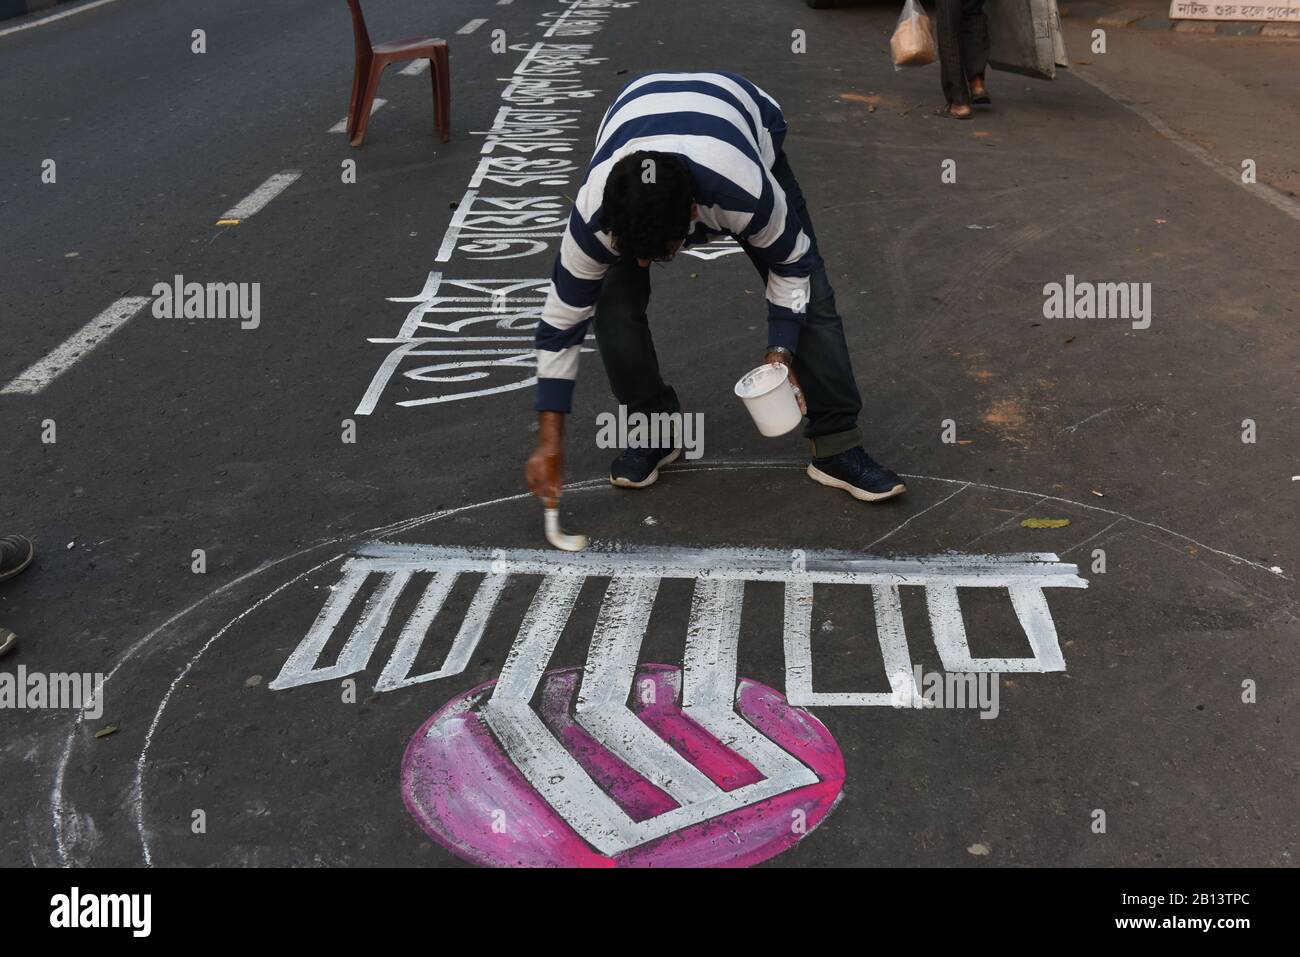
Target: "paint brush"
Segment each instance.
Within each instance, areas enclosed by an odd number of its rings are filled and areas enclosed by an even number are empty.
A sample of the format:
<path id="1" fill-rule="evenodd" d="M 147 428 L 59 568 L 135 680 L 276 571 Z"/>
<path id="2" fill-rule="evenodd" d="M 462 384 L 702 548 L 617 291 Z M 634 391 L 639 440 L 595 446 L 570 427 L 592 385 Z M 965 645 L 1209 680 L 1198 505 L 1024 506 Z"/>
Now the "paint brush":
<path id="1" fill-rule="evenodd" d="M 587 546 L 588 542 L 586 535 L 568 535 L 560 528 L 557 504 L 553 499 L 544 504 L 544 527 L 547 540 L 553 547 L 566 551 L 581 551 Z"/>

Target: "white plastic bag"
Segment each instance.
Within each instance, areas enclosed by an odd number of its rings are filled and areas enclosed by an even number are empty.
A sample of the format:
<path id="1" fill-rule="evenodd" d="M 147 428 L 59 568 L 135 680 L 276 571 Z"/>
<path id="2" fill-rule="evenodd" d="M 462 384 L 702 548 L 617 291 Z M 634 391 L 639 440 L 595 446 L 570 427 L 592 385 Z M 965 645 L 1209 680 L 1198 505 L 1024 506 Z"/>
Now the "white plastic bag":
<path id="1" fill-rule="evenodd" d="M 938 58 L 933 23 L 919 0 L 906 0 L 891 40 L 891 54 L 896 71 L 906 66 L 919 66 L 934 62 Z"/>

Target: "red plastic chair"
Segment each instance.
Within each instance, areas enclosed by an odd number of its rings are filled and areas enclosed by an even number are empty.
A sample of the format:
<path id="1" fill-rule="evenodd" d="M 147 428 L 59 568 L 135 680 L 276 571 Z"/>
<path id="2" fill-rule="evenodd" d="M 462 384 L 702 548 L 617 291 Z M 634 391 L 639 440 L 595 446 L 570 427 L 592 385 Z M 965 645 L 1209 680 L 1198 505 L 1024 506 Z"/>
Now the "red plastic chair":
<path id="1" fill-rule="evenodd" d="M 352 16 L 355 47 L 355 71 L 346 131 L 353 147 L 362 145 L 381 75 L 390 63 L 424 59 L 430 60 L 433 87 L 435 127 L 441 132 L 442 142 L 448 142 L 450 134 L 450 85 L 447 41 L 438 38 L 420 37 L 371 45 L 359 0 L 347 0 Z"/>

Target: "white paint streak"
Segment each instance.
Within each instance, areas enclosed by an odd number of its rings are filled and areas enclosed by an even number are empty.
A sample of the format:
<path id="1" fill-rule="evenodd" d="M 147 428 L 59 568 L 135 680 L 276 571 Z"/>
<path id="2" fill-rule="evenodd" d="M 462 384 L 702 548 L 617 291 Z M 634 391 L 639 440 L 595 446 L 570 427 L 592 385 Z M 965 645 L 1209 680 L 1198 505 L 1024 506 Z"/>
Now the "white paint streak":
<path id="1" fill-rule="evenodd" d="M 463 672 L 482 638 L 490 615 L 508 579 L 505 575 L 484 575 L 441 668 L 437 671 L 410 677 L 409 672 L 432 623 L 457 577 L 456 573 L 438 573 L 433 578 L 411 618 L 404 627 L 396 649 L 375 687 L 375 691 L 382 692 L 455 675 Z M 292 683 L 303 685 L 313 678 Z"/>
<path id="2" fill-rule="evenodd" d="M 576 707 L 576 721 L 599 742 L 638 773 L 683 805 L 718 798 L 721 789 L 648 727 L 628 707 L 640 648 L 658 588 L 657 578 L 611 578 L 593 636 Z"/>
<path id="3" fill-rule="evenodd" d="M 867 545 L 866 550 L 870 549 L 881 542 L 897 533 L 913 521 L 930 511 L 942 505 L 970 487 L 970 483 L 966 483 L 960 488 L 944 498 L 910 517 L 889 532 Z"/>
<path id="4" fill-rule="evenodd" d="M 744 581 L 698 579 L 693 596 L 684 657 L 682 703 L 685 714 L 747 760 L 766 780 L 738 789 L 736 795 L 756 788 L 764 797 L 747 799 L 747 803 L 817 782 L 818 778 L 812 771 L 738 715 L 732 707 L 737 690 L 737 649 L 743 599 Z"/>
<path id="5" fill-rule="evenodd" d="M 430 62 L 427 58 L 413 60 L 409 64 L 399 71 L 400 75 L 409 76 L 416 76 L 420 75 L 428 70 L 430 66 Z"/>
<path id="6" fill-rule="evenodd" d="M 766 581 L 787 582 L 793 579 L 819 583 L 921 585 L 940 583 L 971 587 L 1000 586 L 1017 581 L 1076 588 L 1087 587 L 1074 565 L 1059 563 L 1053 553 L 1018 553 L 1002 555 L 949 554 L 914 558 L 882 558 L 855 552 L 806 550 L 801 569 L 793 569 L 789 551 L 763 548 L 641 548 L 610 551 L 591 550 L 560 556 L 555 551 L 536 549 L 501 549 L 376 542 L 358 547 L 354 561 L 373 572 L 420 571 L 494 572 L 498 574 L 570 577 L 642 577 L 734 581 Z"/>
<path id="7" fill-rule="evenodd" d="M 950 585 L 936 585 L 925 589 L 933 638 L 944 668 L 951 672 L 1036 672 L 1065 671 L 1065 665 L 1054 626 L 1041 589 L 1023 584 L 1011 584 L 1009 589 L 1014 610 L 1035 654 L 1030 658 L 972 658 L 961 613 L 957 588 Z"/>
<path id="8" fill-rule="evenodd" d="M 1095 533 L 1087 538 L 1067 548 L 1062 552 L 1062 556 L 1100 537 L 1125 520 L 1124 518 L 1119 518 L 1109 524 L 1099 532 Z"/>
<path id="9" fill-rule="evenodd" d="M 152 866 L 152 858 L 144 818 L 144 801 L 143 778 L 149 752 L 153 738 L 165 709 L 176 689 L 201 658 L 208 648 L 233 626 L 284 590 L 308 575 L 341 557 L 337 555 L 320 563 L 281 585 L 236 616 L 206 642 L 176 675 L 163 697 L 146 733 L 142 748 L 136 763 L 136 771 L 130 800 L 132 817 L 141 841 L 143 861 L 146 866 Z"/>
<path id="10" fill-rule="evenodd" d="M 488 21 L 484 17 L 471 20 L 455 32 L 459 35 L 468 35 L 473 33 L 481 26 Z"/>
<path id="11" fill-rule="evenodd" d="M 891 585 L 872 585 L 873 601 L 879 644 L 891 692 L 818 693 L 813 690 L 810 630 L 813 592 L 811 583 L 794 582 L 787 586 L 784 642 L 786 665 L 786 690 L 788 702 L 797 706 L 908 706 L 922 694 L 916 683 L 905 632 L 898 587 Z"/>
<path id="12" fill-rule="evenodd" d="M 1081 426 L 1115 410 L 1114 408 L 1107 408 L 1091 415 L 1080 421 L 1061 430 L 1062 433 L 1073 433 Z"/>
<path id="13" fill-rule="evenodd" d="M 243 221 L 249 219 L 300 178 L 302 174 L 302 170 L 287 170 L 272 175 L 252 192 L 219 218 L 224 219 Z"/>
<path id="14" fill-rule="evenodd" d="M 348 117 L 345 116 L 329 129 L 328 133 L 346 133 L 348 121 Z M 373 100 L 370 115 L 372 116 L 383 106 L 389 101 L 383 98 L 377 97 Z"/>
<path id="15" fill-rule="evenodd" d="M 148 297 L 126 297 L 116 301 L 43 358 L 29 367 L 1 390 L 0 394 L 37 394 L 89 353 L 136 315 L 151 301 Z"/>
<path id="16" fill-rule="evenodd" d="M 41 26 L 114 2 L 116 0 L 94 0 L 92 2 L 67 10 L 0 30 L 0 37 L 10 34 Z"/>

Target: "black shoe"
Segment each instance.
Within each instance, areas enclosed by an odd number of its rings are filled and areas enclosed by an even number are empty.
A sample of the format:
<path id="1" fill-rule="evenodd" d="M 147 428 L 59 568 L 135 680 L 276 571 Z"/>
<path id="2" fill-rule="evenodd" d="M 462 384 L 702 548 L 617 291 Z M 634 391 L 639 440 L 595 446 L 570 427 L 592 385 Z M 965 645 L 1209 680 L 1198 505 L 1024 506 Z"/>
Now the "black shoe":
<path id="1" fill-rule="evenodd" d="M 626 450 L 612 463 L 610 477 L 611 485 L 627 488 L 643 488 L 653 484 L 659 476 L 659 467 L 677 461 L 681 454 L 681 448 L 666 449 L 660 448 L 631 448 Z"/>
<path id="2" fill-rule="evenodd" d="M 34 558 L 35 552 L 34 544 L 28 539 L 21 535 L 10 535 L 0 539 L 0 580 L 11 578 L 27 568 Z"/>
<path id="3" fill-rule="evenodd" d="M 907 489 L 897 474 L 874 461 L 860 445 L 837 455 L 825 458 L 814 458 L 806 472 L 814 481 L 827 486 L 844 490 L 857 499 L 864 501 L 879 501 L 902 494 Z"/>

